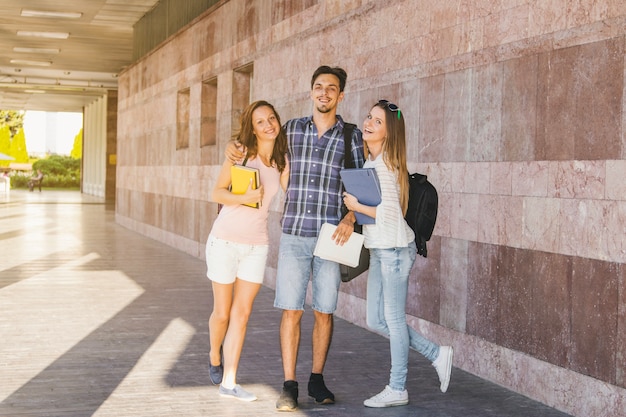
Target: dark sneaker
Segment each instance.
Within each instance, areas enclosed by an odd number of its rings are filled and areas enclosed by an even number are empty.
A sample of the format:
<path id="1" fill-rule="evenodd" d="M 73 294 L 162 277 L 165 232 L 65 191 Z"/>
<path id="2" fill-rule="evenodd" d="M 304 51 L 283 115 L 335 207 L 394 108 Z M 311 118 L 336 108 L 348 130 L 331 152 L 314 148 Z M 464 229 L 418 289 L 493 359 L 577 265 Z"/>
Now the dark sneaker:
<path id="1" fill-rule="evenodd" d="M 215 385 L 220 385 L 222 381 L 223 377 L 223 351 L 221 347 L 220 352 L 220 364 L 217 366 L 212 366 L 209 360 L 209 374 L 211 382 Z"/>
<path id="2" fill-rule="evenodd" d="M 298 385 L 297 381 L 290 380 L 284 382 L 282 393 L 276 403 L 276 409 L 279 411 L 296 411 L 298 404 Z"/>
<path id="3" fill-rule="evenodd" d="M 308 385 L 308 392 L 309 396 L 313 398 L 317 404 L 335 404 L 335 398 L 333 393 L 329 391 L 325 385 L 322 374 L 313 374 L 312 372 Z"/>
<path id="4" fill-rule="evenodd" d="M 221 384 L 223 377 L 223 365 L 221 364 L 218 366 L 209 365 L 209 374 L 211 382 L 215 385 L 217 385 Z"/>

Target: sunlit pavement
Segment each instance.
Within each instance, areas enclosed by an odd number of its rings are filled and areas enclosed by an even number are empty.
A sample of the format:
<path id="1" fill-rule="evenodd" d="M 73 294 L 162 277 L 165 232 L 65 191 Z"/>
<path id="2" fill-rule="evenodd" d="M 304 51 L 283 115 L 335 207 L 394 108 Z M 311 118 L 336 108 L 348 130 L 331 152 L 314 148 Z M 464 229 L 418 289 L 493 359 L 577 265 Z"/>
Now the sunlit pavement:
<path id="1" fill-rule="evenodd" d="M 208 377 L 208 321 L 213 299 L 203 261 L 121 227 L 114 222 L 114 207 L 101 199 L 74 192 L 45 191 L 12 190 L 0 198 L 0 416 L 20 417 L 131 416 L 276 416 L 275 403 L 283 380 L 278 338 L 280 312 L 272 307 L 273 291 L 264 287 L 256 300 L 241 361 L 238 382 L 260 399 L 250 404 L 220 397 Z M 300 383 L 300 408 L 289 416 L 548 416 L 566 415 L 454 368 L 449 391 L 442 395 L 434 368 L 416 352 L 411 352 L 408 384 L 410 405 L 381 410 L 365 408 L 362 401 L 383 389 L 388 379 L 389 347 L 386 339 L 336 318 L 335 334 L 325 373 L 326 383 L 336 396 L 337 404 L 319 407 L 307 395 L 306 388 L 310 366 L 311 310 L 307 310 L 304 317 L 298 375 Z"/>

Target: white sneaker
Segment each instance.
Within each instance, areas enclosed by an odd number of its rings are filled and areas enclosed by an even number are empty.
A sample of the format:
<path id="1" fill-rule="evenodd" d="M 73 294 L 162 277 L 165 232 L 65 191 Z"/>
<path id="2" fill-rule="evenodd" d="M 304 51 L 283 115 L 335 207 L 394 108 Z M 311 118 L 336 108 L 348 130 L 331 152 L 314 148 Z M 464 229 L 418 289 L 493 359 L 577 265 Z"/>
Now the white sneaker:
<path id="1" fill-rule="evenodd" d="M 450 380 L 452 364 L 453 360 L 453 348 L 450 346 L 441 346 L 439 350 L 439 354 L 435 361 L 432 364 L 436 370 L 441 384 L 440 387 L 441 392 L 444 393 L 447 391 Z"/>
<path id="2" fill-rule="evenodd" d="M 376 395 L 364 401 L 364 405 L 367 407 L 379 408 L 396 406 L 400 406 L 408 404 L 409 400 L 407 390 L 399 391 L 393 390 L 387 385 L 383 391 Z"/>

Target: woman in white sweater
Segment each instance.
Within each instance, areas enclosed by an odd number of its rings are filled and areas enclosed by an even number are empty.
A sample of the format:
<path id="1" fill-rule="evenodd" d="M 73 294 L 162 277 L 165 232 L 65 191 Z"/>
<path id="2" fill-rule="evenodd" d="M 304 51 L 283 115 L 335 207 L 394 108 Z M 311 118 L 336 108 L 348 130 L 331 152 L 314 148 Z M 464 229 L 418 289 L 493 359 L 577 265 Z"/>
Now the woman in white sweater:
<path id="1" fill-rule="evenodd" d="M 385 100 L 381 100 L 372 107 L 364 121 L 362 132 L 368 155 L 364 168 L 375 168 L 381 186 L 382 200 L 378 206 L 367 206 L 359 203 L 353 195 L 344 192 L 344 202 L 349 210 L 362 213 L 375 219 L 375 223 L 363 225 L 364 246 L 370 250 L 370 263 L 367 288 L 367 323 L 369 327 L 390 338 L 391 368 L 389 383 L 382 392 L 364 401 L 364 405 L 370 407 L 384 407 L 406 405 L 409 401 L 405 386 L 408 370 L 408 347 L 413 347 L 433 363 L 439 377 L 441 391 L 446 392 L 450 378 L 453 350 L 448 346 L 439 346 L 424 337 L 407 325 L 405 311 L 409 275 L 416 257 L 415 235 L 404 218 L 408 206 L 409 190 L 406 151 L 405 126 L 403 116 L 398 106 Z"/>

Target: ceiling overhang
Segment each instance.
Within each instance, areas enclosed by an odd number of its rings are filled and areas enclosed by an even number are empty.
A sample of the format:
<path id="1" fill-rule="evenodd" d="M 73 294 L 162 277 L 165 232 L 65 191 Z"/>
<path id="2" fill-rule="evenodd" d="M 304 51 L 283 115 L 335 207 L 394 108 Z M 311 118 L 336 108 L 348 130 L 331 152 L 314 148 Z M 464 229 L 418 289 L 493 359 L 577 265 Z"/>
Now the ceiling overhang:
<path id="1" fill-rule="evenodd" d="M 82 112 L 84 107 L 106 94 L 110 90 L 117 90 L 117 75 L 132 63 L 133 25 L 155 6 L 158 0 L 57 0 L 53 1 L 31 0 L 0 0 L 0 110 L 28 110 Z"/>

